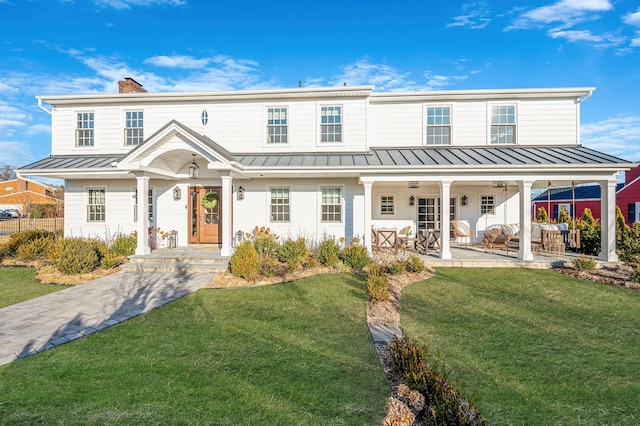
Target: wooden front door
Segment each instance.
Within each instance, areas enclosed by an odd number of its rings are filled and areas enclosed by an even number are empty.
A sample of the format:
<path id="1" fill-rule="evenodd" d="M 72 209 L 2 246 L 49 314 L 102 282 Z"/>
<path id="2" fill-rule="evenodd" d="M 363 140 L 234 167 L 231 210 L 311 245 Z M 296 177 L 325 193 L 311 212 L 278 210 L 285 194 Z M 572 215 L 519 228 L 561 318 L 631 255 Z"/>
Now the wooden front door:
<path id="1" fill-rule="evenodd" d="M 189 219 L 190 230 L 189 243 L 200 244 L 220 244 L 222 235 L 221 230 L 221 187 L 203 187 L 199 186 L 189 188 L 190 197 L 189 202 L 189 209 L 190 215 Z"/>

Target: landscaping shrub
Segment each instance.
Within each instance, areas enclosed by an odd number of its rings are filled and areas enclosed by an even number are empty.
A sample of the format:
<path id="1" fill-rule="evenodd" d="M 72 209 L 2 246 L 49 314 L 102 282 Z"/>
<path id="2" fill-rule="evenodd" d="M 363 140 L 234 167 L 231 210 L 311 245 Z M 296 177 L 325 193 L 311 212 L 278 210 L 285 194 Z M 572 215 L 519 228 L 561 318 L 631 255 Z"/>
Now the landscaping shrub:
<path id="1" fill-rule="evenodd" d="M 340 246 L 335 240 L 331 239 L 326 239 L 318 245 L 317 254 L 318 260 L 322 265 L 327 266 L 335 266 L 339 264 L 340 260 Z"/>
<path id="2" fill-rule="evenodd" d="M 266 234 L 268 235 L 260 235 L 255 237 L 253 241 L 254 246 L 259 255 L 260 259 L 264 259 L 269 257 L 274 258 L 277 256 L 280 245 L 276 239 L 274 235 Z"/>
<path id="3" fill-rule="evenodd" d="M 421 412 L 423 422 L 427 425 L 483 425 L 484 421 L 478 409 L 469 403 L 448 381 L 444 373 L 440 371 L 437 360 L 433 366 L 426 362 L 424 352 L 412 342 L 406 338 L 399 340 L 395 337 L 389 349 L 391 363 L 393 367 L 400 376 L 403 383 L 421 393 L 425 397 L 424 408 Z"/>
<path id="4" fill-rule="evenodd" d="M 271 277 L 281 275 L 285 272 L 282 264 L 272 257 L 266 257 L 261 261 L 260 268 L 260 273 L 267 277 Z"/>
<path id="5" fill-rule="evenodd" d="M 99 258 L 93 243 L 82 238 L 65 238 L 57 242 L 52 248 L 55 258 L 54 264 L 57 269 L 64 274 L 70 275 L 74 274 L 87 273 L 93 270 L 99 262 Z"/>
<path id="6" fill-rule="evenodd" d="M 406 404 L 396 398 L 390 397 L 388 400 L 386 415 L 381 426 L 412 426 L 415 420 L 415 416 L 407 406 Z"/>
<path id="7" fill-rule="evenodd" d="M 309 252 L 304 238 L 300 238 L 296 240 L 286 240 L 278 249 L 278 257 L 280 261 L 285 263 L 287 271 L 291 272 L 297 269 L 307 257 Z"/>
<path id="8" fill-rule="evenodd" d="M 108 244 L 104 241 L 100 239 L 96 238 L 86 240 L 95 252 L 97 256 L 99 261 L 109 253 L 109 248 Z"/>
<path id="9" fill-rule="evenodd" d="M 575 268 L 581 271 L 594 270 L 596 267 L 596 261 L 592 258 L 582 255 L 580 256 L 575 258 L 571 262 Z"/>
<path id="10" fill-rule="evenodd" d="M 124 257 L 113 252 L 109 252 L 100 261 L 100 265 L 102 269 L 110 269 L 114 268 L 118 266 L 124 262 Z"/>
<path id="11" fill-rule="evenodd" d="M 259 256 L 252 242 L 247 240 L 241 243 L 236 249 L 229 262 L 229 266 L 232 274 L 239 277 L 252 281 L 257 280 L 260 270 L 260 261 Z"/>
<path id="12" fill-rule="evenodd" d="M 419 256 L 415 254 L 411 254 L 406 261 L 407 269 L 410 272 L 416 273 L 420 273 L 424 271 L 425 270 L 425 266 L 423 261 L 421 260 Z"/>
<path id="13" fill-rule="evenodd" d="M 347 266 L 356 270 L 362 270 L 366 267 L 371 263 L 371 259 L 367 251 L 366 247 L 352 244 L 346 247 L 342 253 L 342 260 Z"/>
<path id="14" fill-rule="evenodd" d="M 400 259 L 398 258 L 390 264 L 388 270 L 389 274 L 394 275 L 401 275 L 405 273 L 407 268 L 406 267 L 406 263 L 404 259 Z"/>
<path id="15" fill-rule="evenodd" d="M 636 264 L 640 258 L 640 223 L 634 223 L 632 227 L 628 226 L 619 207 L 616 207 L 616 251 L 621 262 L 622 260 L 625 264 L 630 265 Z"/>
<path id="16" fill-rule="evenodd" d="M 24 261 L 34 261 L 32 260 L 47 258 L 55 242 L 52 236 L 38 238 L 21 245 L 17 249 L 17 256 Z"/>
<path id="17" fill-rule="evenodd" d="M 320 266 L 320 264 L 316 255 L 314 252 L 310 252 L 305 262 L 304 263 L 304 267 L 314 269 L 312 268 L 316 268 Z"/>
<path id="18" fill-rule="evenodd" d="M 370 263 L 365 280 L 367 286 L 367 290 L 370 300 L 375 303 L 382 302 L 390 300 L 389 281 L 383 266 L 377 263 Z"/>
<path id="19" fill-rule="evenodd" d="M 636 265 L 635 269 L 631 272 L 630 278 L 635 282 L 640 282 L 640 265 Z"/>
<path id="20" fill-rule="evenodd" d="M 9 240 L 4 247 L 3 251 L 5 251 L 5 256 L 16 256 L 18 247 L 24 244 L 28 243 L 32 241 L 40 238 L 47 237 L 55 238 L 58 233 L 44 230 L 27 230 L 12 234 L 9 238 Z"/>
<path id="21" fill-rule="evenodd" d="M 537 211 L 536 219 L 536 223 L 537 222 L 541 223 L 548 222 L 548 215 L 546 209 L 543 207 L 539 207 Z"/>
<path id="22" fill-rule="evenodd" d="M 601 227 L 597 220 L 593 216 L 589 208 L 585 208 L 581 218 L 577 221 L 576 226 L 580 231 L 581 248 L 578 250 L 581 253 L 594 256 L 599 254 L 601 247 Z"/>
<path id="23" fill-rule="evenodd" d="M 133 234 L 128 235 L 120 235 L 115 239 L 111 248 L 112 252 L 120 256 L 128 257 L 134 254 L 137 247 L 137 237 Z"/>
<path id="24" fill-rule="evenodd" d="M 558 215 L 557 222 L 560 223 L 567 223 L 567 224 L 571 223 L 571 218 L 566 209 L 564 206 L 561 206 Z"/>

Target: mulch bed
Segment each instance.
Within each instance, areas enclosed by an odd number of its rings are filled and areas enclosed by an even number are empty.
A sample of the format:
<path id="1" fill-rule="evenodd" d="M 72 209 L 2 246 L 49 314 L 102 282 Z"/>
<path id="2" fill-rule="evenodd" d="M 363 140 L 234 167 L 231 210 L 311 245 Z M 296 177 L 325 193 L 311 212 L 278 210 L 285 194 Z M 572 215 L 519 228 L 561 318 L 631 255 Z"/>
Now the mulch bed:
<path id="1" fill-rule="evenodd" d="M 621 265 L 616 266 L 606 266 L 590 271 L 581 271 L 571 266 L 567 266 L 560 268 L 555 268 L 554 270 L 559 273 L 581 279 L 591 281 L 596 283 L 608 285 L 616 287 L 636 290 L 640 290 L 640 283 L 632 280 L 631 277 L 632 267 Z"/>

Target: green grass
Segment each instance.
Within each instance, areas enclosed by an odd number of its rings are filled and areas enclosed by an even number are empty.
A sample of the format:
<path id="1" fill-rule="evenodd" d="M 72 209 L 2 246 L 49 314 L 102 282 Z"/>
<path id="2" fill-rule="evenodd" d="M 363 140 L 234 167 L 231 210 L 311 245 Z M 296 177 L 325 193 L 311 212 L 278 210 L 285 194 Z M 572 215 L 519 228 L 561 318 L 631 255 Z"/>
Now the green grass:
<path id="1" fill-rule="evenodd" d="M 202 290 L 154 311 L 69 344 L 0 367 L 0 424 L 202 424 L 225 425 L 379 425 L 384 415 L 389 388 L 369 335 L 365 319 L 366 294 L 363 279 L 345 274 L 320 276 L 285 284 L 255 288 Z"/>
<path id="2" fill-rule="evenodd" d="M 439 268 L 435 277 L 408 287 L 403 292 L 402 324 L 405 335 L 438 354 L 452 374 L 452 379 L 476 405 L 491 424 L 510 425 L 605 425 L 640 425 L 640 293 L 578 280 L 545 270 Z"/>
<path id="3" fill-rule="evenodd" d="M 0 308 L 4 307 L 64 289 L 66 287 L 47 284 L 43 284 L 35 280 L 36 271 L 32 268 L 8 267 L 6 268 L 0 268 Z"/>

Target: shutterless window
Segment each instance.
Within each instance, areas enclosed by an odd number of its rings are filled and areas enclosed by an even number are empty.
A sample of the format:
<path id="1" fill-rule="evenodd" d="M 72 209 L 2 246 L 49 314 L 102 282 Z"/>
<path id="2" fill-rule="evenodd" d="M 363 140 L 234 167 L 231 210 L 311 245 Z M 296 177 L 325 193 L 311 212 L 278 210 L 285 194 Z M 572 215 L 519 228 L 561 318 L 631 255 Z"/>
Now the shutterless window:
<path id="1" fill-rule="evenodd" d="M 106 206 L 105 197 L 106 189 L 93 188 L 95 189 L 88 189 L 87 219 L 87 221 L 92 222 L 100 222 L 105 221 L 106 217 Z"/>
<path id="2" fill-rule="evenodd" d="M 321 142 L 342 142 L 342 110 L 341 106 L 328 106 L 324 107 L 321 107 Z"/>
<path id="3" fill-rule="evenodd" d="M 85 112 L 83 113 L 78 113 L 77 116 L 76 139 L 76 146 L 94 146 L 94 113 L 90 112 Z"/>
<path id="4" fill-rule="evenodd" d="M 381 212 L 382 215 L 393 215 L 394 213 L 394 196 L 383 195 L 380 202 Z"/>
<path id="5" fill-rule="evenodd" d="M 150 223 L 154 222 L 153 221 L 153 189 L 149 187 L 148 194 L 148 218 Z M 134 188 L 134 222 L 138 222 L 138 193 L 137 188 Z"/>
<path id="6" fill-rule="evenodd" d="M 492 106 L 491 121 L 491 133 L 490 142 L 493 144 L 512 144 L 516 143 L 516 124 L 515 105 L 504 105 L 502 106 Z"/>
<path id="7" fill-rule="evenodd" d="M 341 222 L 342 212 L 342 205 L 341 188 L 322 188 L 321 215 L 321 222 Z"/>
<path id="8" fill-rule="evenodd" d="M 272 188 L 270 191 L 270 212 L 271 222 L 290 222 L 290 194 L 288 188 Z"/>
<path id="9" fill-rule="evenodd" d="M 272 144 L 287 143 L 287 108 L 268 108 L 268 119 L 267 123 L 268 137 L 267 143 Z"/>
<path id="10" fill-rule="evenodd" d="M 481 195 L 481 201 L 480 210 L 481 214 L 495 214 L 495 199 L 493 195 Z"/>
<path id="11" fill-rule="evenodd" d="M 427 145 L 449 145 L 451 142 L 451 107 L 427 107 Z"/>
<path id="12" fill-rule="evenodd" d="M 142 144 L 143 140 L 143 111 L 126 111 L 125 136 L 125 144 L 129 146 Z"/>

